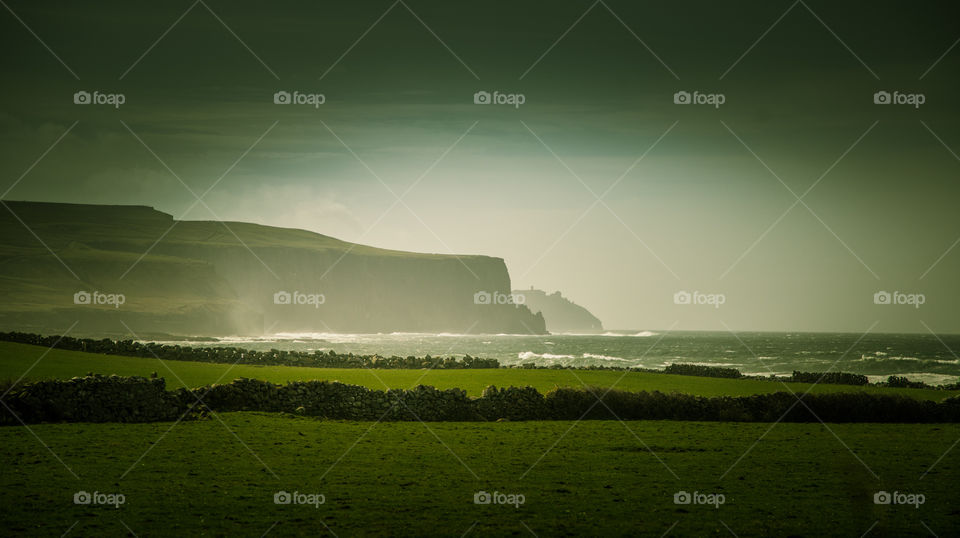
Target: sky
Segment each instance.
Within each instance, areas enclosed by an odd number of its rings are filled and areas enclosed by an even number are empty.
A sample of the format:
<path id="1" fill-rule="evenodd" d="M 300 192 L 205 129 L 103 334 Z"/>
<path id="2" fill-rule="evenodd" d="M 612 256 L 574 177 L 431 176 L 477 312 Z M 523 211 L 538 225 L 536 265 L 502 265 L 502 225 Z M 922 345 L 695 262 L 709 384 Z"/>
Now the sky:
<path id="1" fill-rule="evenodd" d="M 149 205 L 187 220 L 245 221 L 299 228 L 378 247 L 423 252 L 480 254 L 505 258 L 515 288 L 557 289 L 615 329 L 927 332 L 960 333 L 960 215 L 956 210 L 960 186 L 960 29 L 957 5 L 947 1 L 846 3 L 806 1 L 643 3 L 612 0 L 556 3 L 514 2 L 237 2 L 188 0 L 183 2 L 6 2 L 0 13 L 2 84 L 0 167 L 2 199 Z M 893 301 L 924 304 L 875 304 L 875 293 L 890 292 Z M 511 103 L 476 104 L 484 91 Z M 311 102 L 277 104 L 278 91 Z M 707 304 L 676 304 L 684 291 Z M 76 104 L 85 92 L 104 103 Z"/>

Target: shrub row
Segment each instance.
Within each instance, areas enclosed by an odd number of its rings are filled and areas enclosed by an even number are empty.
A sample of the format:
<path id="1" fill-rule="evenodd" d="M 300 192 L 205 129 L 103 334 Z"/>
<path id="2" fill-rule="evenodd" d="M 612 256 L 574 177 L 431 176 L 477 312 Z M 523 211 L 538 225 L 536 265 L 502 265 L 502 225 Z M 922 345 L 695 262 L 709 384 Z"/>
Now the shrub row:
<path id="1" fill-rule="evenodd" d="M 804 383 L 820 383 L 833 384 L 856 385 L 865 385 L 869 384 L 869 380 L 866 375 L 840 372 L 806 372 L 794 371 L 789 381 Z"/>
<path id="2" fill-rule="evenodd" d="M 960 397 L 948 398 L 939 403 L 901 396 L 851 392 L 808 394 L 800 400 L 786 392 L 739 397 L 702 397 L 676 393 L 632 392 L 594 388 L 556 388 L 543 395 L 533 388 L 486 388 L 480 398 L 469 398 L 464 390 L 418 386 L 412 389 L 374 390 L 359 386 L 323 381 L 292 382 L 282 385 L 251 379 L 239 379 L 230 383 L 192 389 L 166 390 L 164 379 L 92 375 L 65 380 L 45 381 L 14 387 L 5 398 L 0 424 L 51 422 L 149 422 L 201 417 L 208 412 L 249 411 L 284 412 L 335 419 L 360 420 L 486 421 L 499 420 L 567 420 L 590 419 L 730 421 L 745 422 L 815 422 L 960 422 Z"/>
<path id="3" fill-rule="evenodd" d="M 887 378 L 886 386 L 898 388 L 929 388 L 931 387 L 922 381 L 912 381 L 903 376 L 898 376 L 892 375 Z"/>
<path id="4" fill-rule="evenodd" d="M 467 355 L 461 359 L 455 358 L 399 356 L 382 357 L 377 355 L 338 354 L 332 351 L 323 352 L 318 350 L 313 352 L 289 351 L 272 349 L 266 352 L 230 347 L 195 347 L 175 345 L 164 345 L 152 342 L 143 343 L 131 340 L 84 339 L 13 332 L 0 332 L 0 341 L 9 341 L 75 351 L 146 358 L 157 357 L 164 360 L 190 361 L 216 363 L 347 368 L 417 369 L 421 368 L 456 369 L 499 368 L 499 363 L 496 359 L 478 358 Z"/>
<path id="5" fill-rule="evenodd" d="M 691 364 L 679 364 L 670 364 L 665 368 L 664 372 L 668 374 L 724 378 L 739 378 L 743 376 L 738 369 Z"/>

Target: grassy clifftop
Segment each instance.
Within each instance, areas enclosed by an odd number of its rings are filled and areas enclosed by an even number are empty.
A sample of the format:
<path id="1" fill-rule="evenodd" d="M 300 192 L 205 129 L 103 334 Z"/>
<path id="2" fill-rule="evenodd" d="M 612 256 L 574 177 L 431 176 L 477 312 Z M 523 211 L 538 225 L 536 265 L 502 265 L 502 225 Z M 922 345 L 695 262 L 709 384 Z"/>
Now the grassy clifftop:
<path id="1" fill-rule="evenodd" d="M 395 331 L 525 333 L 545 331 L 543 319 L 520 306 L 473 303 L 478 291 L 509 293 L 510 279 L 503 259 L 484 256 L 400 252 L 355 244 L 312 232 L 239 222 L 175 221 L 172 216 L 145 206 L 112 206 L 26 202 L 5 202 L 11 211 L 0 213 L 0 289 L 9 300 L 0 306 L 0 326 L 9 329 L 64 329 L 79 321 L 75 330 L 90 333 L 124 333 L 124 323 L 135 331 L 192 334 L 257 334 L 270 327 L 275 331 L 391 332 Z M 123 305 L 75 305 L 74 294 L 79 291 L 124 295 Z M 322 297 L 322 302 L 275 304 L 277 292 Z"/>

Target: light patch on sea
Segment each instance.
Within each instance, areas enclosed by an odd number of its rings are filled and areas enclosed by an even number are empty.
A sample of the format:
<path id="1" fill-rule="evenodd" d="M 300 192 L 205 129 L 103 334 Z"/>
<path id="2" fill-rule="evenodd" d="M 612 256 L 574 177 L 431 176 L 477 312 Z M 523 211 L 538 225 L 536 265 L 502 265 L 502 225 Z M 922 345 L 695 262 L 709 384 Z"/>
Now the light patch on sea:
<path id="1" fill-rule="evenodd" d="M 578 357 L 574 355 L 568 354 L 537 353 L 532 351 L 519 352 L 517 356 L 519 362 L 528 361 L 537 364 L 550 364 L 575 365 L 591 364 L 595 365 L 599 362 L 608 361 L 637 363 L 638 361 L 619 357 L 600 354 L 588 353 L 583 353 Z"/>
<path id="2" fill-rule="evenodd" d="M 602 333 L 572 333 L 568 332 L 558 333 L 551 333 L 561 336 L 576 336 L 599 337 L 638 337 L 643 338 L 657 336 L 661 333 L 645 330 L 637 332 L 629 331 L 625 331 L 617 332 L 609 331 Z"/>

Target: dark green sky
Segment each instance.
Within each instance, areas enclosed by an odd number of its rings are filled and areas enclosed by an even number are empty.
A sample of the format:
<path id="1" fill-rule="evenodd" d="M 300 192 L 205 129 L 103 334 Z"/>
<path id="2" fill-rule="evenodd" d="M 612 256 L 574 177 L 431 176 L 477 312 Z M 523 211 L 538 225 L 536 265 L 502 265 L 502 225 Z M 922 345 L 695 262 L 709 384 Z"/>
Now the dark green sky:
<path id="1" fill-rule="evenodd" d="M 557 289 L 593 310 L 609 327 L 764 330 L 864 330 L 876 321 L 880 331 L 960 332 L 960 246 L 943 256 L 960 235 L 960 158 L 960 61 L 960 10 L 952 3 L 713 2 L 649 3 L 398 2 L 371 30 L 392 2 L 213 2 L 9 3 L 0 13 L 4 81 L 0 119 L 2 187 L 6 191 L 75 122 L 79 122 L 4 198 L 151 205 L 181 218 L 196 199 L 124 126 L 121 120 L 195 192 L 213 190 L 185 218 L 239 220 L 305 228 L 352 241 L 414 251 L 477 253 L 505 257 L 516 285 Z M 675 306 L 671 298 L 678 289 L 727 295 L 721 309 Z M 924 293 L 928 301 L 920 309 L 872 304 L 876 290 Z M 276 90 L 323 93 L 327 102 L 318 108 L 272 103 Z M 525 94 L 523 107 L 474 105 L 477 90 Z M 76 90 L 125 94 L 120 108 L 72 103 Z M 724 94 L 722 107 L 673 104 L 678 90 Z M 921 107 L 873 104 L 877 90 L 924 94 Z M 830 169 L 812 191 L 784 217 L 795 198 Z M 669 129 L 668 133 L 634 168 L 629 167 Z M 590 205 L 629 169 L 600 204 Z M 266 136 L 230 168 L 269 129 Z"/>

